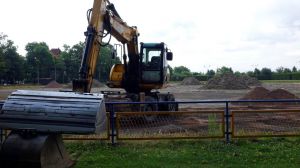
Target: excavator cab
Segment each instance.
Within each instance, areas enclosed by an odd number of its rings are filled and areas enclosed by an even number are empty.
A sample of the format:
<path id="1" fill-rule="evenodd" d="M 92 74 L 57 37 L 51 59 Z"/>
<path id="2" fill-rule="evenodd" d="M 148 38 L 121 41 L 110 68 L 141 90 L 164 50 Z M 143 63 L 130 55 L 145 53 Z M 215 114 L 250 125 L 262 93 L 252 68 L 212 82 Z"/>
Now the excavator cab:
<path id="1" fill-rule="evenodd" d="M 140 56 L 140 66 L 141 72 L 140 70 L 141 83 L 143 84 L 147 84 L 160 85 L 168 81 L 169 72 L 168 69 L 168 65 L 167 60 L 172 60 L 172 53 L 168 51 L 167 46 L 163 43 L 141 43 Z"/>

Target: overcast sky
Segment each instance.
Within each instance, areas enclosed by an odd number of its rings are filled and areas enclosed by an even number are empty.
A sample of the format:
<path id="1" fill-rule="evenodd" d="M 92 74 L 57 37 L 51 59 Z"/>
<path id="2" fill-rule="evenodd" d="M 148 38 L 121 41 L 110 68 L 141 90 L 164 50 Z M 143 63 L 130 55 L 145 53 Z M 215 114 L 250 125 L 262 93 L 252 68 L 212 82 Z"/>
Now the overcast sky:
<path id="1" fill-rule="evenodd" d="M 139 42 L 165 42 L 173 52 L 174 59 L 170 64 L 174 66 L 184 65 L 194 71 L 205 71 L 209 69 L 215 69 L 222 66 L 230 66 L 235 70 L 246 71 L 264 67 L 275 69 L 281 66 L 291 68 L 295 66 L 300 69 L 300 0 L 183 0 L 111 0 L 115 5 L 122 18 L 131 26 L 137 26 L 140 33 Z M 24 46 L 29 42 L 38 41 L 44 41 L 52 48 L 62 48 L 63 44 L 73 45 L 84 40 L 84 32 L 87 26 L 86 15 L 86 10 L 92 7 L 93 0 L 0 0 L 0 31 L 7 35 L 18 46 L 18 50 L 21 54 L 25 54 Z"/>

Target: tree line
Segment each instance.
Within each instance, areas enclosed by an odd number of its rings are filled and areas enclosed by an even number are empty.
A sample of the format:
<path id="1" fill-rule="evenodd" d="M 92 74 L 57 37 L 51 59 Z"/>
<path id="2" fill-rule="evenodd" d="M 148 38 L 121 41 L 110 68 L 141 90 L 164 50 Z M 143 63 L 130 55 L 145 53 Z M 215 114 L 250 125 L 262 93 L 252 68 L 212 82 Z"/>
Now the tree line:
<path id="1" fill-rule="evenodd" d="M 260 69 L 256 68 L 252 71 L 244 72 L 235 71 L 230 67 L 223 66 L 223 67 L 217 69 L 216 71 L 211 69 L 206 72 L 207 73 L 199 72 L 192 72 L 191 70 L 184 66 L 177 66 L 179 67 L 170 68 L 171 70 L 171 80 L 176 81 L 180 81 L 187 77 L 193 76 L 199 80 L 205 81 L 215 76 L 216 75 L 221 75 L 227 73 L 229 73 L 237 75 L 248 75 L 248 76 L 257 78 L 259 80 L 300 80 L 300 69 L 297 69 L 295 65 L 292 69 L 291 69 L 283 67 L 280 67 L 273 71 L 269 68 L 264 68 Z"/>
<path id="2" fill-rule="evenodd" d="M 74 79 L 78 78 L 78 74 L 81 62 L 81 58 L 83 51 L 84 43 L 80 42 L 72 46 L 64 45 L 62 50 L 58 57 L 52 55 L 50 51 L 49 46 L 44 42 L 32 42 L 28 43 L 25 47 L 26 52 L 25 56 L 21 56 L 17 51 L 17 48 L 12 40 L 9 40 L 6 35 L 0 34 L 0 84 L 8 83 L 6 84 L 31 83 L 43 83 L 43 81 L 55 80 L 60 83 L 69 83 Z M 95 72 L 95 79 L 102 81 L 106 81 L 108 77 L 112 65 L 116 63 L 120 63 L 119 58 L 111 59 L 111 54 L 112 46 L 109 45 L 101 48 L 100 52 L 101 58 L 97 59 L 97 64 Z"/>
<path id="3" fill-rule="evenodd" d="M 17 51 L 17 48 L 12 40 L 9 40 L 7 36 L 0 32 L 0 84 L 37 83 L 43 83 L 43 81 L 55 80 L 60 83 L 68 83 L 77 78 L 81 62 L 81 58 L 84 46 L 84 43 L 80 42 L 72 46 L 64 45 L 62 50 L 58 57 L 51 55 L 48 45 L 44 42 L 30 42 L 25 47 L 26 52 L 25 56 L 21 56 Z M 202 72 L 193 72 L 188 68 L 184 66 L 178 66 L 173 68 L 169 66 L 171 74 L 171 80 L 176 81 L 182 80 L 186 77 L 193 76 L 200 80 L 207 80 L 219 74 L 230 73 L 238 75 L 248 75 L 256 78 L 260 80 L 300 80 L 300 69 L 296 69 L 295 65 L 292 69 L 280 67 L 273 71 L 269 68 L 255 69 L 252 71 L 245 72 L 233 71 L 231 67 L 222 67 L 215 70 L 211 69 L 204 73 Z M 105 47 L 102 47 L 100 51 L 101 58 L 97 59 L 97 64 L 94 78 L 100 81 L 105 82 L 109 77 L 110 70 L 113 64 L 120 63 L 120 59 L 111 59 L 111 52 L 113 46 L 109 45 Z"/>

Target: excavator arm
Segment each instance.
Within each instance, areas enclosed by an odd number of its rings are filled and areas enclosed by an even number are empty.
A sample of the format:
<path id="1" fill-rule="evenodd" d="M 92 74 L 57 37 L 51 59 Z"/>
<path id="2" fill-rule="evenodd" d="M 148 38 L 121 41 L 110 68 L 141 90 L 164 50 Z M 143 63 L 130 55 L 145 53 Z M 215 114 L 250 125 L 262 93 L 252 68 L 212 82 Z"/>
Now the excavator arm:
<path id="1" fill-rule="evenodd" d="M 136 28 L 128 26 L 121 18 L 115 9 L 113 5 L 107 0 L 94 0 L 94 4 L 92 9 L 88 13 L 88 18 L 89 24 L 85 33 L 86 37 L 85 43 L 85 47 L 82 58 L 81 65 L 79 73 L 79 79 L 73 81 L 73 91 L 78 92 L 90 92 L 92 84 L 94 73 L 95 72 L 97 59 L 100 52 L 103 37 L 107 36 L 109 34 L 115 38 L 122 43 L 127 45 L 127 47 L 129 58 L 134 58 L 131 60 L 138 60 L 139 53 L 138 52 L 138 47 L 137 38 L 139 34 Z M 106 30 L 106 34 L 105 35 L 104 30 Z"/>

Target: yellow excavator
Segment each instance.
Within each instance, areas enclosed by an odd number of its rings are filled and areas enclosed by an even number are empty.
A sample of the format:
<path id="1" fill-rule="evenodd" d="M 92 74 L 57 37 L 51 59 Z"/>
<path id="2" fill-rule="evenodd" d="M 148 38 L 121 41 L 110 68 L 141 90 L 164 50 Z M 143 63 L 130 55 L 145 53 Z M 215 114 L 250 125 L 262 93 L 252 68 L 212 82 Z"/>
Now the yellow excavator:
<path id="1" fill-rule="evenodd" d="M 113 101 L 117 99 L 113 95 L 107 94 L 91 93 L 92 80 L 96 66 L 97 59 L 102 45 L 102 39 L 106 36 L 113 36 L 123 44 L 123 51 L 127 50 L 127 54 L 123 54 L 123 64 L 117 64 L 113 66 L 110 75 L 108 86 L 112 88 L 121 88 L 125 89 L 126 93 L 116 96 L 119 98 L 123 96 L 123 99 L 117 101 L 145 101 L 158 102 L 165 101 L 169 102 L 175 100 L 173 95 L 168 93 L 164 94 L 152 90 L 162 88 L 169 79 L 169 73 L 167 61 L 172 60 L 173 54 L 169 50 L 164 43 L 141 43 L 139 53 L 138 44 L 138 38 L 139 34 L 136 27 L 130 27 L 123 21 L 112 3 L 107 0 L 94 0 L 94 4 L 92 9 L 88 10 L 88 18 L 89 24 L 85 33 L 86 38 L 84 51 L 83 55 L 78 79 L 73 81 L 73 92 L 36 91 L 30 90 L 19 90 L 12 93 L 3 104 L 0 113 L 0 129 L 11 130 L 8 136 L 0 147 L 0 167 L 69 167 L 73 164 L 64 147 L 61 134 L 91 134 L 98 133 L 105 129 L 106 123 L 106 114 L 105 101 Z M 174 103 L 165 103 L 154 106 L 150 110 L 176 111 L 178 106 Z"/>
<path id="2" fill-rule="evenodd" d="M 140 43 L 140 53 L 138 47 L 138 38 L 139 34 L 137 28 L 128 26 L 121 18 L 114 6 L 108 1 L 104 1 L 96 0 L 93 9 L 88 11 L 89 25 L 85 33 L 86 37 L 85 48 L 81 63 L 79 80 L 73 80 L 73 90 L 77 92 L 90 92 L 98 55 L 101 48 L 102 37 L 110 35 L 114 37 L 123 44 L 123 51 L 127 50 L 127 54 L 123 54 L 123 64 L 117 64 L 112 67 L 108 84 L 107 85 L 112 88 L 121 88 L 126 90 L 125 97 L 132 101 L 148 100 L 155 101 L 174 101 L 174 96 L 170 94 L 162 94 L 157 92 L 153 92 L 153 89 L 159 89 L 164 87 L 169 80 L 170 75 L 167 62 L 168 60 L 172 60 L 173 54 L 169 50 L 164 43 Z M 173 110 L 177 106 L 168 104 L 170 105 L 159 105 L 159 110 Z M 108 94 L 106 94 L 106 101 L 110 101 L 112 100 Z M 103 33 L 105 29 L 107 33 Z"/>

